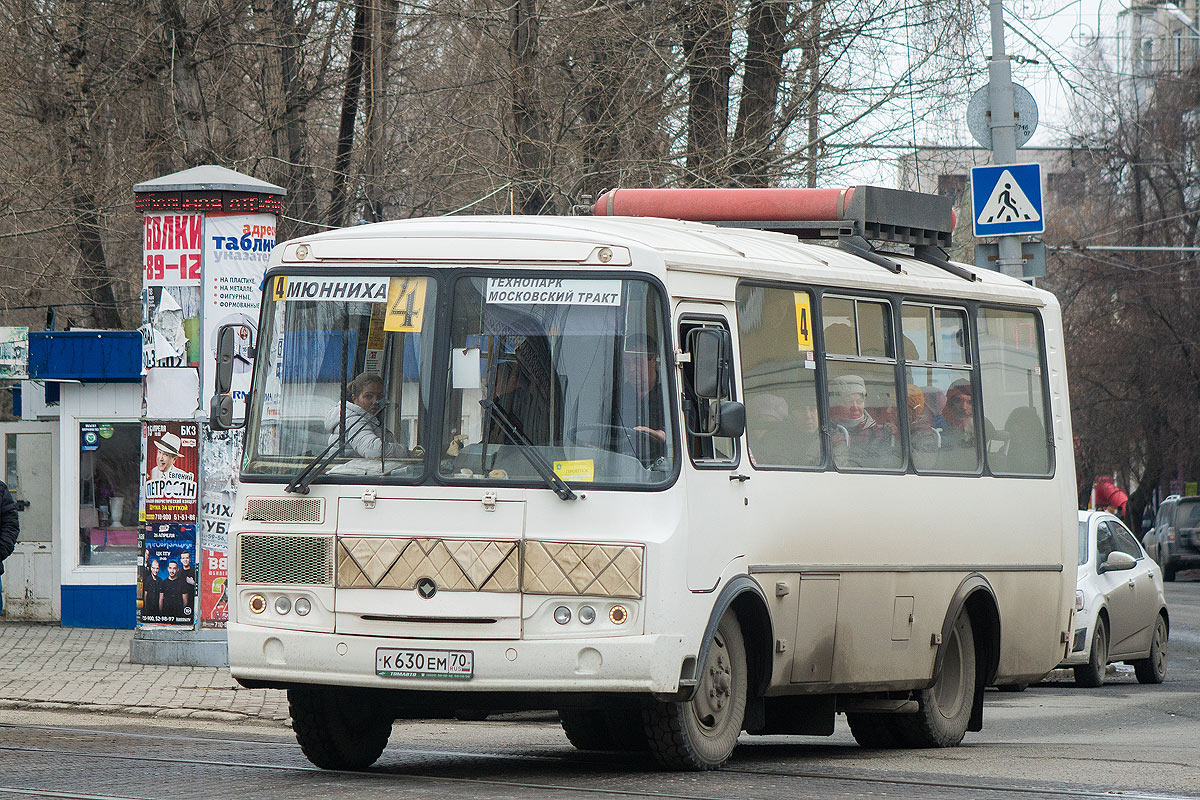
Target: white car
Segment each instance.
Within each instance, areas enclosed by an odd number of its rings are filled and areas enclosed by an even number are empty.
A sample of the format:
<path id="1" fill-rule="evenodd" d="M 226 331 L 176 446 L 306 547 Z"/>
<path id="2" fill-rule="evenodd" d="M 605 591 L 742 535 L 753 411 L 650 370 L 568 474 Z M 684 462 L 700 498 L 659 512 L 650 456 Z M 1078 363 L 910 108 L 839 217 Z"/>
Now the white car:
<path id="1" fill-rule="evenodd" d="M 1073 638 L 1069 655 L 1059 666 L 1073 668 L 1077 686 L 1096 687 L 1103 684 L 1107 665 L 1118 660 L 1132 665 L 1139 683 L 1160 683 L 1165 679 L 1169 620 L 1160 568 L 1146 553 L 1133 535 L 1116 516 L 1105 512 L 1080 511 L 1078 565 Z"/>

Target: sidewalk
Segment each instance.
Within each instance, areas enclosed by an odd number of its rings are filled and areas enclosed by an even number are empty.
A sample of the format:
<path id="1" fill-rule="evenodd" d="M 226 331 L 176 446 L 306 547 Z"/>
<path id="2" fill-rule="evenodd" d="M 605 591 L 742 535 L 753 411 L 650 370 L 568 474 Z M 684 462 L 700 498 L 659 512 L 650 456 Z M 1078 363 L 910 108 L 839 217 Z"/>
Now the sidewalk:
<path id="1" fill-rule="evenodd" d="M 227 668 L 199 667 L 175 667 L 131 664 L 129 658 L 133 630 L 66 628 L 55 625 L 0 621 L 0 709 L 44 709 L 117 713 L 173 718 L 194 718 L 229 722 L 248 721 L 284 725 L 290 719 L 285 693 L 279 690 L 241 688 L 233 681 Z"/>

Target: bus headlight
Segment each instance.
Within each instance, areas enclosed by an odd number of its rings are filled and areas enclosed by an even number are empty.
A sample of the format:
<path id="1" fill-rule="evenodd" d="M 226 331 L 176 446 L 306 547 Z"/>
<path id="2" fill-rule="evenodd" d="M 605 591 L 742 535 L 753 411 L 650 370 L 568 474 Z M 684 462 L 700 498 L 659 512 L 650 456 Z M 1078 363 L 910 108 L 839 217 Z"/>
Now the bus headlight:
<path id="1" fill-rule="evenodd" d="M 285 615 L 291 611 L 292 603 L 290 599 L 285 595 L 280 595 L 275 600 L 274 607 L 277 614 L 281 615 Z"/>
<path id="2" fill-rule="evenodd" d="M 613 605 L 609 612 L 609 620 L 615 625 L 622 625 L 628 620 L 629 616 L 628 610 L 623 605 Z"/>
<path id="3" fill-rule="evenodd" d="M 249 598 L 248 605 L 250 611 L 255 614 L 261 614 L 267 609 L 267 601 L 264 595 L 258 594 L 254 594 Z"/>
<path id="4" fill-rule="evenodd" d="M 588 625 L 592 624 L 596 618 L 596 613 L 593 607 L 585 605 L 580 608 L 578 614 L 578 619 L 581 624 Z"/>
<path id="5" fill-rule="evenodd" d="M 560 625 L 565 625 L 570 622 L 572 615 L 570 609 L 565 606 L 558 606 L 553 613 L 553 617 L 556 623 Z"/>
<path id="6" fill-rule="evenodd" d="M 306 597 L 299 597 L 294 604 L 294 609 L 297 614 L 301 616 L 307 615 L 311 610 L 311 603 Z"/>

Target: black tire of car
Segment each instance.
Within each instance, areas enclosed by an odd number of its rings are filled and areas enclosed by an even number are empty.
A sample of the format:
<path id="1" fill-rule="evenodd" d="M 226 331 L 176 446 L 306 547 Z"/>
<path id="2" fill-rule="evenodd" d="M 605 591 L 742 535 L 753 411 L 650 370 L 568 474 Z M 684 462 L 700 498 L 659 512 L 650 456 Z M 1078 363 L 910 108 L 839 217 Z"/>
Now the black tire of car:
<path id="1" fill-rule="evenodd" d="M 1088 688 L 1096 688 L 1103 685 L 1108 662 L 1109 645 L 1107 623 L 1104 617 L 1098 617 L 1094 633 L 1089 660 L 1087 664 L 1080 665 L 1073 667 L 1076 686 Z"/>
<path id="2" fill-rule="evenodd" d="M 289 689 L 287 693 L 294 732 L 305 756 L 316 766 L 330 770 L 361 770 L 373 764 L 385 750 L 392 727 L 392 719 L 366 698 L 351 689 L 315 686 Z"/>
<path id="3" fill-rule="evenodd" d="M 1162 572 L 1164 581 L 1172 582 L 1176 581 L 1177 567 L 1169 553 L 1163 557 Z"/>
<path id="4" fill-rule="evenodd" d="M 938 748 L 955 746 L 961 742 L 968 727 L 977 689 L 977 664 L 973 628 L 969 615 L 963 610 L 955 621 L 943 645 L 944 649 L 941 671 L 932 686 L 914 693 L 920 707 L 916 713 L 895 715 L 898 733 L 906 746 L 916 748 Z"/>
<path id="5" fill-rule="evenodd" d="M 1132 662 L 1138 682 L 1142 684 L 1160 684 L 1165 680 L 1167 665 L 1167 655 L 1168 629 L 1166 619 L 1160 614 L 1156 621 L 1150 651 L 1147 658 L 1136 660 Z"/>
<path id="6" fill-rule="evenodd" d="M 900 732 L 896 723 L 896 715 L 870 712 L 847 712 L 846 716 L 852 735 L 859 746 L 868 749 L 895 749 L 905 747 L 906 743 Z"/>
<path id="7" fill-rule="evenodd" d="M 744 638 L 735 615 L 730 611 L 721 620 L 712 638 L 693 699 L 686 702 L 652 702 L 644 711 L 649 752 L 664 766 L 671 769 L 700 771 L 719 768 L 730 758 L 743 727 L 748 688 L 748 674 Z"/>

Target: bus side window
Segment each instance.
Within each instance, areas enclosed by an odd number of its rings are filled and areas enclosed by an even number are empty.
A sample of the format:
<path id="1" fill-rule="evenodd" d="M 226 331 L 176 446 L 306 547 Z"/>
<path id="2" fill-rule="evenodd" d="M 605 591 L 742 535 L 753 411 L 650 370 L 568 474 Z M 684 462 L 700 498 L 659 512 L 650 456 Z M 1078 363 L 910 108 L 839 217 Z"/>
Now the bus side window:
<path id="1" fill-rule="evenodd" d="M 720 398 L 712 401 L 696 397 L 692 389 L 694 375 L 692 363 L 683 363 L 682 367 L 683 379 L 683 407 L 687 429 L 703 431 L 711 429 L 713 424 L 712 409 L 715 402 L 734 399 L 732 364 L 728 374 L 728 380 Z M 737 440 L 725 437 L 707 436 L 695 436 L 685 432 L 689 454 L 694 464 L 706 466 L 729 466 L 737 461 Z M 685 319 L 680 322 L 680 342 L 688 343 L 688 333 L 698 328 L 711 327 L 727 328 L 723 321 L 709 320 Z"/>
<path id="2" fill-rule="evenodd" d="M 978 315 L 980 368 L 985 433 L 988 439 L 987 455 L 989 468 L 995 473 L 1021 475 L 1047 475 L 1052 467 L 1052 451 L 1047 432 L 1041 331 L 1036 315 L 1029 312 L 981 307 Z"/>

